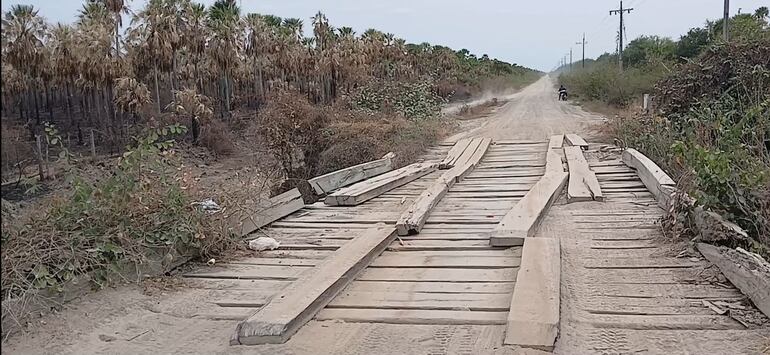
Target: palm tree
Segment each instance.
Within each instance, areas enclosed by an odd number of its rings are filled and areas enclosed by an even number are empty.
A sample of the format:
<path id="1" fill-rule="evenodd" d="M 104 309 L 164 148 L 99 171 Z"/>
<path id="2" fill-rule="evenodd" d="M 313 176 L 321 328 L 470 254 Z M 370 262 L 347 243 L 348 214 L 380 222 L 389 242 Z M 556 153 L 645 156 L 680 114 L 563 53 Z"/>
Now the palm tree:
<path id="1" fill-rule="evenodd" d="M 222 76 L 222 83 L 221 85 L 224 102 L 224 111 L 229 114 L 231 101 L 231 89 L 232 85 L 230 79 L 235 68 L 240 60 L 239 56 L 241 51 L 242 44 L 241 40 L 240 17 L 240 10 L 235 4 L 235 0 L 217 0 L 211 7 L 209 11 L 209 17 L 207 22 L 211 35 L 209 42 L 209 54 L 212 60 L 218 67 Z"/>
<path id="2" fill-rule="evenodd" d="M 45 49 L 43 42 L 47 34 L 47 29 L 44 19 L 38 16 L 38 12 L 32 5 L 13 5 L 9 11 L 5 13 L 2 22 L 2 32 L 6 59 L 11 65 L 22 73 L 27 83 L 26 87 L 32 89 L 30 93 L 34 99 L 36 125 L 40 124 L 38 97 L 38 77 L 43 66 Z"/>
<path id="3" fill-rule="evenodd" d="M 102 0 L 104 4 L 108 11 L 112 13 L 114 17 L 114 25 L 115 47 L 115 52 L 117 57 L 120 57 L 120 49 L 119 30 L 122 25 L 122 13 L 128 13 L 128 9 L 125 5 L 124 0 Z"/>

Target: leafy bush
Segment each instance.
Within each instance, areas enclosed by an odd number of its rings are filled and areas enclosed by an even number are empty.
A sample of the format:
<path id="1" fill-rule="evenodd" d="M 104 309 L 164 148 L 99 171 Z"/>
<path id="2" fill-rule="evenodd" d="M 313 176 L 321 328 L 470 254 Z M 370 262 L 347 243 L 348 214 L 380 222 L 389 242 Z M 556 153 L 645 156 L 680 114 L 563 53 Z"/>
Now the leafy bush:
<path id="1" fill-rule="evenodd" d="M 559 81 L 567 87 L 571 96 L 586 100 L 593 100 L 619 107 L 625 107 L 633 100 L 640 97 L 645 93 L 650 93 L 655 82 L 665 75 L 665 67 L 661 65 L 652 65 L 630 68 L 621 72 L 615 63 L 607 59 L 590 66 L 584 70 L 577 70 L 571 73 L 560 74 Z"/>
<path id="2" fill-rule="evenodd" d="M 170 126 L 154 130 L 124 154 L 111 175 L 99 181 L 90 181 L 75 173 L 70 176 L 73 185 L 72 194 L 67 198 L 59 198 L 52 202 L 49 209 L 22 225 L 3 229 L 2 262 L 2 299 L 34 289 L 50 289 L 58 292 L 64 283 L 76 276 L 90 273 L 97 284 L 108 281 L 110 273 L 125 263 L 141 263 L 143 255 L 149 250 L 185 251 L 197 249 L 201 244 L 200 220 L 198 213 L 192 209 L 177 181 L 170 177 L 166 156 L 172 153 L 173 137 L 185 133 L 183 126 Z"/>
<path id="3" fill-rule="evenodd" d="M 656 115 L 643 115 L 628 119 L 617 119 L 613 125 L 615 134 L 629 146 L 635 147 L 657 162 L 676 179 L 683 182 L 681 186 L 705 208 L 717 211 L 746 230 L 754 241 L 742 245 L 766 255 L 770 255 L 770 68 L 767 49 L 770 45 L 767 38 L 754 41 L 715 45 L 693 61 L 680 66 L 670 75 L 656 85 Z"/>

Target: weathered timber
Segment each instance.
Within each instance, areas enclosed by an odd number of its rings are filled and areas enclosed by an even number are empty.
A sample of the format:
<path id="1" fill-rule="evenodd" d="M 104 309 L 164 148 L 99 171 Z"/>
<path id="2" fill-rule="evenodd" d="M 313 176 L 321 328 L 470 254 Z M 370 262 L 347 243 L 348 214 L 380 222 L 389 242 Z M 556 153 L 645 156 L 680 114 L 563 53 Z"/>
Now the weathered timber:
<path id="1" fill-rule="evenodd" d="M 628 148 L 622 154 L 622 159 L 623 163 L 637 171 L 637 173 L 649 191 L 654 195 L 660 206 L 667 209 L 671 199 L 671 196 L 675 190 L 675 182 L 656 164 L 644 155 L 633 148 Z"/>
<path id="2" fill-rule="evenodd" d="M 583 138 L 576 134 L 566 134 L 565 137 L 568 143 L 572 146 L 577 146 L 581 148 L 582 149 L 587 150 L 589 145 L 588 144 Z"/>
<path id="3" fill-rule="evenodd" d="M 493 246 L 514 246 L 523 244 L 525 238 L 533 236 L 551 204 L 557 199 L 567 180 L 569 174 L 565 172 L 560 173 L 554 172 L 543 176 L 539 182 L 535 184 L 531 190 L 505 215 L 501 221 L 490 234 L 490 244 Z"/>
<path id="4" fill-rule="evenodd" d="M 479 163 L 491 143 L 491 138 L 482 138 L 473 153 L 463 163 L 452 168 L 445 172 L 435 180 L 433 184 L 421 193 L 408 210 L 403 213 L 397 221 L 396 226 L 399 235 L 406 235 L 414 233 L 419 233 L 429 216 L 431 211 L 438 203 L 452 186 L 472 171 L 475 166 Z"/>
<path id="5" fill-rule="evenodd" d="M 272 198 L 265 204 L 265 208 L 247 217 L 242 219 L 235 225 L 234 229 L 240 236 L 244 236 L 260 228 L 292 213 L 301 209 L 305 205 L 299 189 L 295 188 Z"/>
<path id="6" fill-rule="evenodd" d="M 718 267 L 729 281 L 750 298 L 756 307 L 767 316 L 770 317 L 770 265 L 760 257 L 752 254 L 741 249 L 737 250 L 730 249 L 726 247 L 718 247 L 703 243 L 698 243 L 697 248 L 705 258 Z"/>
<path id="7" fill-rule="evenodd" d="M 602 201 L 603 197 L 599 183 L 595 174 L 590 168 L 582 152 L 581 148 L 573 146 L 568 147 L 564 147 L 564 150 L 570 173 L 567 194 L 568 202 L 585 201 L 592 201 L 590 200 Z"/>
<path id="8" fill-rule="evenodd" d="M 327 196 L 324 201 L 328 205 L 354 206 L 362 203 L 392 189 L 410 182 L 436 170 L 439 164 L 431 162 L 426 163 L 415 163 L 396 170 L 385 173 L 372 178 L 341 189 Z"/>
<path id="9" fill-rule="evenodd" d="M 560 247 L 559 240 L 555 238 L 527 238 L 524 243 L 522 254 L 522 260 L 511 300 L 504 344 L 538 349 L 548 351 L 552 350 L 558 333 L 560 305 Z"/>
<path id="10" fill-rule="evenodd" d="M 554 135 L 550 137 L 548 149 L 561 149 L 563 145 L 564 137 L 563 133 L 559 135 Z"/>
<path id="11" fill-rule="evenodd" d="M 318 195 L 323 195 L 340 188 L 372 177 L 393 170 L 392 158 L 396 155 L 390 153 L 381 159 L 364 163 L 336 171 L 310 179 L 308 182 Z"/>
<path id="12" fill-rule="evenodd" d="M 460 156 L 466 149 L 471 142 L 471 138 L 466 138 L 458 141 L 454 144 L 447 154 L 445 158 L 439 165 L 439 169 L 449 169 L 454 167 L 455 163 Z"/>
<path id="13" fill-rule="evenodd" d="M 269 343 L 284 343 L 303 325 L 325 306 L 344 288 L 378 255 L 396 238 L 395 228 L 381 225 L 376 228 L 369 229 L 339 249 L 331 256 L 321 262 L 312 270 L 308 270 L 297 280 L 273 297 L 270 302 L 244 321 L 239 323 L 231 343 L 249 345 Z"/>

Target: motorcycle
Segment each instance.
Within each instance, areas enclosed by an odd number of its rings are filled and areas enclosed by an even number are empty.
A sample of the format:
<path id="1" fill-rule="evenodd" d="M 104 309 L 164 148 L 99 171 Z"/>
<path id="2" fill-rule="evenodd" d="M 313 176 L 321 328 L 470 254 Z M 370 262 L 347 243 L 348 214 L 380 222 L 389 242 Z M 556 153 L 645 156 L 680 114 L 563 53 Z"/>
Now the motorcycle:
<path id="1" fill-rule="evenodd" d="M 558 100 L 561 101 L 567 101 L 567 92 L 565 91 L 560 91 L 559 93 Z"/>

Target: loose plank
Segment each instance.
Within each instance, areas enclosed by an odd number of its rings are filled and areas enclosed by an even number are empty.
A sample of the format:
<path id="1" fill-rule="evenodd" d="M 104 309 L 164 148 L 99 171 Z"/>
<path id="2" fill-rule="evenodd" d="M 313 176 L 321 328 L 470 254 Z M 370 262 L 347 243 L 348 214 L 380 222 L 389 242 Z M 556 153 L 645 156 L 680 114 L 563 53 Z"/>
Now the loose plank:
<path id="1" fill-rule="evenodd" d="M 589 145 L 588 144 L 583 138 L 576 134 L 566 134 L 565 137 L 571 146 L 577 146 L 581 148 L 582 149 L 587 150 Z"/>
<path id="2" fill-rule="evenodd" d="M 447 156 L 441 162 L 439 165 L 439 169 L 448 169 L 452 168 L 459 157 L 466 149 L 471 142 L 472 139 L 466 138 L 458 141 L 454 144 L 447 154 Z"/>
<path id="3" fill-rule="evenodd" d="M 238 324 L 231 344 L 247 344 L 284 343 L 303 325 L 308 321 L 356 277 L 396 236 L 395 228 L 382 225 L 369 229 L 342 247 L 333 255 L 327 258 L 312 270 L 305 273 L 296 281 L 273 297 L 270 302 L 246 320 Z"/>
<path id="4" fill-rule="evenodd" d="M 570 172 L 567 197 L 569 202 L 584 201 L 589 201 L 593 200 L 602 201 L 603 197 L 599 183 L 595 174 L 591 171 L 583 154 L 581 148 L 572 146 L 570 147 L 564 147 L 564 150 Z"/>
<path id="5" fill-rule="evenodd" d="M 558 135 L 554 135 L 550 137 L 548 149 L 561 149 L 563 145 L 564 137 L 563 133 Z"/>
<path id="6" fill-rule="evenodd" d="M 535 348 L 548 351 L 552 350 L 558 333 L 560 304 L 560 247 L 559 240 L 555 238 L 527 238 L 524 243 L 521 266 L 518 274 L 511 301 L 504 344 Z"/>
<path id="7" fill-rule="evenodd" d="M 491 138 L 482 138 L 473 153 L 464 161 L 459 161 L 460 164 L 447 171 L 435 180 L 432 186 L 426 189 L 413 203 L 410 208 L 401 215 L 396 224 L 399 235 L 407 235 L 411 233 L 419 233 L 429 216 L 431 211 L 438 203 L 454 184 L 460 180 L 472 170 L 479 162 L 487 150 L 491 142 Z M 470 150 L 466 148 L 466 153 Z M 472 142 L 469 147 L 473 145 Z"/>
<path id="8" fill-rule="evenodd" d="M 522 245 L 525 237 L 533 237 L 547 210 L 550 206 L 558 197 L 565 184 L 569 174 L 564 172 L 560 173 L 556 172 L 544 175 L 541 179 L 503 218 L 490 235 L 490 244 L 493 246 L 511 246 Z"/>
<path id="9" fill-rule="evenodd" d="M 239 221 L 234 228 L 241 237 L 246 235 L 262 227 L 290 214 L 299 210 L 304 206 L 304 202 L 298 188 L 293 189 L 270 199 L 267 203 L 267 207 L 254 214 Z"/>
<path id="10" fill-rule="evenodd" d="M 388 172 L 345 188 L 339 190 L 327 196 L 324 201 L 328 205 L 339 206 L 354 206 L 362 203 L 392 189 L 410 182 L 430 173 L 437 170 L 439 164 L 435 163 L 415 163 L 399 169 Z"/>
<path id="11" fill-rule="evenodd" d="M 364 163 L 336 171 L 310 179 L 308 182 L 318 195 L 324 195 L 332 191 L 340 188 L 372 177 L 389 171 L 393 170 L 392 158 L 396 155 L 389 153 L 381 159 Z"/>

